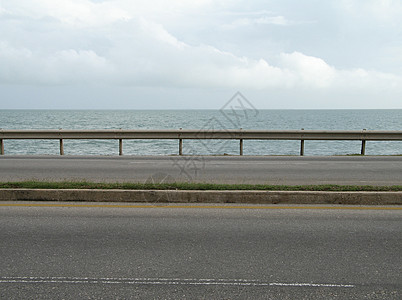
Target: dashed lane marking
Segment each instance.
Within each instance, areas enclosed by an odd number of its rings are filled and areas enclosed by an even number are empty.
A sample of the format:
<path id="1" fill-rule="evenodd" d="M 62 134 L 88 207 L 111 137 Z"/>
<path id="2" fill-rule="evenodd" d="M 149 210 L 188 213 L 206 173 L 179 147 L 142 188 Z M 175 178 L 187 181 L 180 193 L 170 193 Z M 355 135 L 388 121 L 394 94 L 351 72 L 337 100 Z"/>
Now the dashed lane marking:
<path id="1" fill-rule="evenodd" d="M 236 279 L 192 279 L 170 278 L 99 278 L 77 277 L 0 277 L 0 283 L 35 283 L 39 284 L 41 283 L 70 284 L 119 284 L 142 285 L 199 285 L 234 286 L 245 286 L 258 287 L 269 286 L 273 287 L 277 286 L 284 287 L 317 287 L 340 288 L 352 288 L 356 285 L 349 284 L 327 283 L 302 283 L 272 282 L 266 282 L 258 280 Z"/>

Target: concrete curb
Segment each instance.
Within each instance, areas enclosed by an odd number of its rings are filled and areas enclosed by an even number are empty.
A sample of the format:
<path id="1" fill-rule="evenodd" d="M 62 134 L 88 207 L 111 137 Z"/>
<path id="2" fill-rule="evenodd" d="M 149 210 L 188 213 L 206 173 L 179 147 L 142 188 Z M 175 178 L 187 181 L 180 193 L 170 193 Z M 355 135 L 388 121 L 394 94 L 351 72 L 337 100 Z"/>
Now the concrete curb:
<path id="1" fill-rule="evenodd" d="M 402 192 L 331 192 L 309 191 L 215 191 L 169 190 L 105 190 L 83 189 L 0 189 L 0 201 L 77 201 L 100 202 L 128 202 L 151 203 L 233 203 L 256 204 L 339 204 L 364 205 L 402 205 Z"/>

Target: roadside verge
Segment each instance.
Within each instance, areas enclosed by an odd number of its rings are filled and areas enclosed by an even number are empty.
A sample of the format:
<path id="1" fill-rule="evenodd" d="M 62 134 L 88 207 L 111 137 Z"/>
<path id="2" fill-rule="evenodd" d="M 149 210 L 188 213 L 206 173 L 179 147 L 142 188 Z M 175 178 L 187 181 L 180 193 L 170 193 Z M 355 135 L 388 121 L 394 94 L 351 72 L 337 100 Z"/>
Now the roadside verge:
<path id="1" fill-rule="evenodd" d="M 6 188 L 8 189 L 0 189 L 0 201 L 79 201 L 102 202 L 128 202 L 151 203 L 233 203 L 256 204 L 339 204 L 362 205 L 402 205 L 402 191 L 389 191 L 385 192 L 377 191 L 269 191 L 247 190 L 224 190 L 220 191 L 214 190 L 132 190 L 110 189 L 26 189 L 22 188 L 14 189 Z"/>

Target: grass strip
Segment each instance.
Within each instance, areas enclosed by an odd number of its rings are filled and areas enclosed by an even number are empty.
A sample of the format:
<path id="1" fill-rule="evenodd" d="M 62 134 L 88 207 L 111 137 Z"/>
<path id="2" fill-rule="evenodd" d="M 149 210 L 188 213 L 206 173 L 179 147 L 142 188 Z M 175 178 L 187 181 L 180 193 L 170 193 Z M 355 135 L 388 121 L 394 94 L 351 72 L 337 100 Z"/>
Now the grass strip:
<path id="1" fill-rule="evenodd" d="M 105 183 L 81 181 L 46 182 L 38 181 L 23 181 L 21 182 L 0 182 L 0 188 L 5 189 L 17 189 L 21 188 L 30 189 L 107 189 L 142 190 L 251 190 L 274 191 L 332 191 L 336 192 L 341 191 L 402 191 L 402 185 L 384 186 L 358 185 L 280 185 L 258 184 L 224 184 L 202 183 L 188 183 L 184 182 L 168 183 Z"/>

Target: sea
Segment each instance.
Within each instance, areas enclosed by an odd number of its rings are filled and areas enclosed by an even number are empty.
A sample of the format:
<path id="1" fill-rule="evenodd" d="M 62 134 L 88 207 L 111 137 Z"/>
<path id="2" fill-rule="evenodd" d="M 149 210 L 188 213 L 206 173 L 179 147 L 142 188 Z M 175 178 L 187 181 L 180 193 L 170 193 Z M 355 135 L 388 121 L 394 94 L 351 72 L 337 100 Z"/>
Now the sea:
<path id="1" fill-rule="evenodd" d="M 402 130 L 402 109 L 374 110 L 259 110 L 252 108 L 242 109 L 198 110 L 0 110 L 0 129 L 168 129 L 236 129 L 281 130 L 363 130 Z M 123 140 L 123 155 L 178 155 L 178 140 Z M 228 140 L 183 140 L 183 154 L 200 155 L 239 155 L 239 142 Z M 59 142 L 55 140 L 4 140 L 5 155 L 59 155 Z M 118 140 L 64 140 L 64 147 L 65 155 L 118 155 Z M 270 140 L 260 141 L 244 140 L 244 155 L 298 155 L 300 150 L 300 141 L 274 141 Z M 351 155 L 360 153 L 361 141 L 305 141 L 305 155 L 311 156 L 330 155 Z M 376 141 L 368 141 L 366 145 L 366 155 L 402 155 L 402 142 Z"/>

